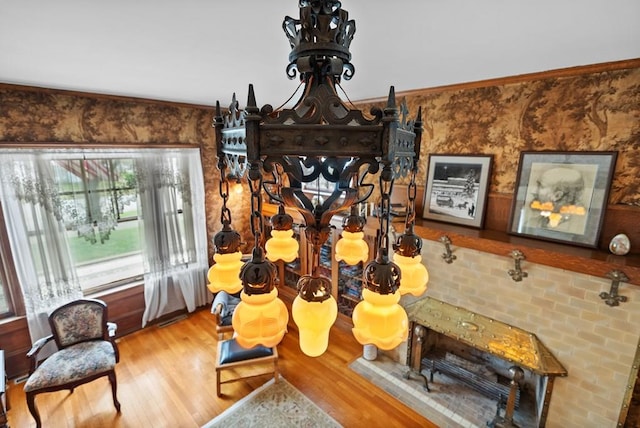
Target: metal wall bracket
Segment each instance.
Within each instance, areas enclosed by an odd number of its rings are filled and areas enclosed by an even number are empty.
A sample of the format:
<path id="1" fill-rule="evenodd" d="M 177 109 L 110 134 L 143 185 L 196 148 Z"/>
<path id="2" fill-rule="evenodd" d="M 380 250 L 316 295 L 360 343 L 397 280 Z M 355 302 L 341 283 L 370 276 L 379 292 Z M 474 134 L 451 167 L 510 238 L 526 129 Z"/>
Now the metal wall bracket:
<path id="1" fill-rule="evenodd" d="M 618 305 L 622 302 L 627 302 L 627 296 L 622 296 L 618 294 L 619 283 L 630 281 L 626 274 L 622 271 L 618 270 L 612 270 L 607 273 L 606 277 L 612 280 L 611 287 L 609 292 L 601 292 L 599 295 L 601 299 L 605 300 L 606 304 L 613 307 Z"/>
<path id="2" fill-rule="evenodd" d="M 442 257 L 446 263 L 451 264 L 457 258 L 456 256 L 452 254 L 452 251 L 450 245 L 451 245 L 451 241 L 449 237 L 446 235 L 442 235 L 444 236 L 440 237 L 439 241 L 444 244 L 445 248 L 445 253 L 442 254 Z"/>
<path id="3" fill-rule="evenodd" d="M 515 264 L 515 268 L 508 271 L 509 276 L 516 282 L 522 281 L 522 279 L 528 277 L 528 273 L 523 271 L 521 267 L 521 261 L 526 259 L 525 255 L 519 250 L 515 249 L 511 251 L 510 255 L 514 260 Z"/>

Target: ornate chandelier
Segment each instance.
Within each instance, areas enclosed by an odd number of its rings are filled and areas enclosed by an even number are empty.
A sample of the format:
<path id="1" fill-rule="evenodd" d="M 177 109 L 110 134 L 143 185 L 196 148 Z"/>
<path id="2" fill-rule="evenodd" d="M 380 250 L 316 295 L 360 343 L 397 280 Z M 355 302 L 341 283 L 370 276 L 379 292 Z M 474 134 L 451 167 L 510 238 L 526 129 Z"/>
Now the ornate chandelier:
<path id="1" fill-rule="evenodd" d="M 241 301 L 233 314 L 233 325 L 238 343 L 246 348 L 257 345 L 274 346 L 283 339 L 288 321 L 287 308 L 278 296 L 275 260 L 291 261 L 297 257 L 298 243 L 293 237 L 291 216 L 283 208 L 295 208 L 304 219 L 304 232 L 312 251 L 310 272 L 302 276 L 297 284 L 298 294 L 292 305 L 292 316 L 299 330 L 300 348 L 309 356 L 320 356 L 328 346 L 329 331 L 338 316 L 332 281 L 318 273 L 320 248 L 328 241 L 333 215 L 345 213 L 342 236 L 336 246 L 336 258 L 350 264 L 364 262 L 362 299 L 353 310 L 353 335 L 362 344 L 372 344 L 384 350 L 393 349 L 408 338 L 408 317 L 399 302 L 401 294 L 410 293 L 418 296 L 426 290 L 428 274 L 421 260 L 422 239 L 414 235 L 416 175 L 422 129 L 421 111 L 410 121 L 405 103 L 398 110 L 392 86 L 384 109 L 372 108 L 368 115 L 346 105 L 335 92 L 341 79 L 350 80 L 354 74 L 349 47 L 355 32 L 355 23 L 336 0 L 299 0 L 300 18 L 284 17 L 283 28 L 291 46 L 287 75 L 291 79 L 299 76 L 304 93 L 292 109 L 273 109 L 270 104 L 258 109 L 253 87 L 249 85 L 247 107 L 241 111 L 235 97 L 225 115 L 217 102 L 214 124 L 216 133 L 218 164 L 221 174 L 220 194 L 223 200 L 221 220 L 224 228 L 214 237 L 215 263 L 209 274 L 212 291 L 241 292 Z M 247 173 L 251 195 L 251 229 L 255 242 L 251 259 L 243 264 L 240 260 L 240 235 L 231 228 L 231 217 L 227 205 L 229 176 L 240 177 Z M 390 197 L 395 179 L 409 175 L 408 210 L 404 232 L 393 245 L 394 261 L 390 258 Z M 374 259 L 367 262 L 368 246 L 362 239 L 365 220 L 358 214 L 357 205 L 369 199 L 376 189 L 375 178 L 378 182 L 379 201 L 378 210 L 379 227 Z M 320 178 L 332 183 L 333 191 L 324 201 L 311 199 L 303 190 L 304 185 Z M 278 214 L 271 218 L 271 238 L 265 243 L 262 209 L 263 194 L 279 204 Z"/>

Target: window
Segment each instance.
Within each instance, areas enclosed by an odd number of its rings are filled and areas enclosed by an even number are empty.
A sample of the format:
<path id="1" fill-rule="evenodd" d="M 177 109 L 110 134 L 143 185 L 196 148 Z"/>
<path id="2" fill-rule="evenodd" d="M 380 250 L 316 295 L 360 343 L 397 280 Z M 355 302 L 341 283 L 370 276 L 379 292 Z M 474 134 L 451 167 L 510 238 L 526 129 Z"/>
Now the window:
<path id="1" fill-rule="evenodd" d="M 135 158 L 108 158 L 91 156 L 87 158 L 85 153 L 85 157 L 70 157 L 52 160 L 52 164 L 58 191 L 60 209 L 67 235 L 71 253 L 83 291 L 88 292 L 130 281 L 143 274 L 140 239 L 141 235 L 138 226 L 138 193 L 135 164 Z"/>
<path id="2" fill-rule="evenodd" d="M 145 262 L 143 254 L 145 244 L 141 201 L 150 201 L 141 197 L 138 178 L 148 170 L 142 160 L 145 150 L 91 150 L 57 149 L 53 150 L 37 150 L 38 156 L 45 158 L 48 183 L 40 183 L 27 173 L 23 174 L 18 173 L 10 179 L 21 181 L 29 189 L 30 195 L 18 195 L 18 199 L 35 197 L 41 205 L 46 205 L 63 227 L 65 240 L 84 295 L 97 291 L 142 280 L 145 270 Z M 7 272 L 7 260 L 11 260 L 8 234 L 0 211 L 0 309 L 0 317 L 11 315 L 24 306 L 20 303 L 11 298 L 20 294 L 15 273 Z M 42 277 L 42 240 L 51 224 L 36 210 L 23 209 L 21 214 L 31 254 L 34 261 L 36 273 Z M 191 200 L 191 195 L 183 195 L 181 189 L 174 188 L 172 195 L 175 199 L 170 212 L 162 212 L 163 216 L 171 215 L 177 244 L 185 256 L 169 262 L 189 261 L 193 258 L 185 229 L 193 228 L 193 221 L 184 217 L 183 204 Z M 166 166 L 154 180 L 176 179 L 184 165 L 179 165 L 179 161 L 165 156 Z M 4 181 L 13 161 L 11 152 L 18 153 L 19 149 L 0 150 L 0 158 Z M 7 204 L 6 195 L 2 195 L 2 203 Z"/>

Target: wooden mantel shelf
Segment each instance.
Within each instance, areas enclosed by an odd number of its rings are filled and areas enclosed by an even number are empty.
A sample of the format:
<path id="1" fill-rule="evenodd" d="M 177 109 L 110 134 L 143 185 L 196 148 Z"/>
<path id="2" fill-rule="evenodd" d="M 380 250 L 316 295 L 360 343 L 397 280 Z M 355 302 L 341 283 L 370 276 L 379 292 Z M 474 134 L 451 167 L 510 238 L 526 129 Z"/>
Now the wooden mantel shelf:
<path id="1" fill-rule="evenodd" d="M 490 194 L 484 230 L 422 219 L 422 204 L 416 205 L 417 217 L 414 232 L 424 239 L 439 241 L 444 234 L 450 238 L 453 251 L 457 247 L 471 249 L 510 258 L 510 253 L 516 249 L 521 251 L 525 257 L 523 264 L 534 263 L 598 277 L 605 278 L 608 272 L 618 270 L 624 272 L 629 279 L 628 283 L 640 287 L 640 254 L 637 249 L 640 238 L 640 231 L 637 227 L 637 218 L 640 218 L 640 207 L 620 206 L 610 205 L 607 210 L 606 220 L 601 236 L 600 250 L 512 235 L 506 232 L 511 202 L 510 195 Z M 616 256 L 605 250 L 607 243 L 616 233 L 625 233 L 630 237 L 632 244 L 632 253 L 624 256 Z M 275 205 L 263 204 L 264 215 L 273 215 L 278 210 Z M 370 217 L 366 225 L 374 230 L 378 227 L 378 219 Z M 402 233 L 405 222 L 393 222 L 395 233 Z M 296 222 L 302 222 L 302 218 L 295 210 L 287 209 Z M 419 189 L 416 201 L 423 201 L 423 189 Z"/>
<path id="2" fill-rule="evenodd" d="M 509 257 L 512 250 L 517 249 L 521 251 L 526 258 L 523 263 L 530 262 L 590 275 L 605 278 L 607 273 L 613 270 L 621 270 L 630 278 L 629 283 L 640 286 L 640 255 L 634 254 L 619 256 L 595 249 L 577 247 L 515 236 L 506 233 L 488 229 L 480 230 L 448 224 L 416 219 L 415 233 L 424 239 L 439 241 L 444 234 L 450 238 L 452 248 L 461 247 Z M 397 232 L 401 233 L 404 225 L 395 225 Z"/>

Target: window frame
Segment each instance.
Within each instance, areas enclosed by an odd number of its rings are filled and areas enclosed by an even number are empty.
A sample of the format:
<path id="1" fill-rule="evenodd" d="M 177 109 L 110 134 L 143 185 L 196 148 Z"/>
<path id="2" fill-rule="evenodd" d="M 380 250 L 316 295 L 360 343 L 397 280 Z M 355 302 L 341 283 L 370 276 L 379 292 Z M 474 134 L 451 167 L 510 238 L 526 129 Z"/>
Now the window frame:
<path id="1" fill-rule="evenodd" d="M 7 302 L 9 311 L 4 313 L 0 313 L 0 319 L 9 318 L 15 316 L 22 316 L 26 314 L 21 291 L 17 275 L 13 261 L 13 257 L 9 243 L 9 238 L 7 233 L 5 220 L 2 207 L 0 203 L 0 237 L 2 238 L 0 241 L 0 278 Z"/>
<path id="2" fill-rule="evenodd" d="M 0 204 L 0 278 L 7 300 L 9 311 L 5 313 L 0 313 L 0 321 L 13 317 L 25 316 L 26 312 L 20 284 L 13 260 L 13 255 L 10 247 L 6 224 L 2 209 L 2 204 Z M 81 144 L 59 143 L 37 142 L 33 143 L 8 143 L 0 145 L 0 149 L 9 151 L 26 149 L 39 150 L 70 150 L 79 152 L 86 151 L 106 152 L 115 153 L 130 152 L 136 154 L 149 149 L 162 150 L 181 150 L 198 149 L 202 157 L 202 146 L 198 144 L 153 144 L 149 145 L 129 144 Z M 102 295 L 118 288 L 139 285 L 143 280 L 145 274 L 137 275 L 89 288 L 83 289 L 83 294 L 87 296 L 96 295 Z M 118 221 L 125 221 L 139 219 L 136 217 L 122 218 Z M 119 158 L 116 156 L 111 159 Z"/>

